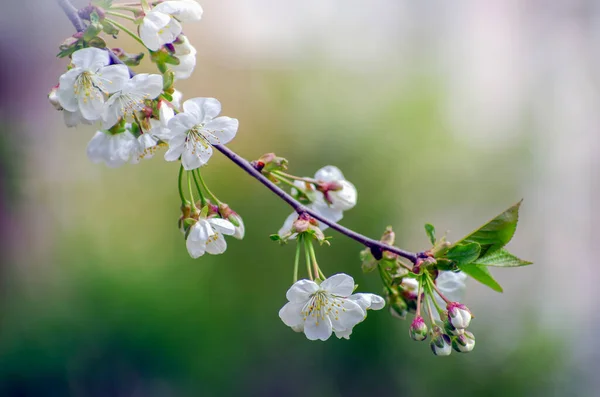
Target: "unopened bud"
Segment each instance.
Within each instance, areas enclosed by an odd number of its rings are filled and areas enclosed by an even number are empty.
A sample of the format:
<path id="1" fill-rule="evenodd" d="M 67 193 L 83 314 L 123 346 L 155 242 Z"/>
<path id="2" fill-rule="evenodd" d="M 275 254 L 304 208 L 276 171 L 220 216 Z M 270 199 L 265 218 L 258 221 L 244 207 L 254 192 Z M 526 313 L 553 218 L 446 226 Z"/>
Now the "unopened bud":
<path id="1" fill-rule="evenodd" d="M 112 51 L 117 57 L 120 60 L 127 66 L 138 66 L 143 58 L 145 54 L 143 52 L 137 53 L 129 53 L 125 51 L 121 48 L 113 48 Z"/>
<path id="2" fill-rule="evenodd" d="M 234 213 L 230 215 L 227 219 L 235 226 L 235 231 L 233 235 L 234 238 L 241 240 L 244 238 L 245 232 L 245 226 L 242 217 L 238 214 L 234 212 Z"/>
<path id="3" fill-rule="evenodd" d="M 463 335 L 458 335 L 452 342 L 452 347 L 458 352 L 466 353 L 472 351 L 475 346 L 475 339 L 472 333 L 468 331 L 464 331 Z"/>
<path id="4" fill-rule="evenodd" d="M 274 171 L 283 171 L 287 170 L 288 161 L 285 158 L 276 156 L 275 153 L 268 153 L 263 155 L 257 160 L 257 164 L 262 164 L 261 172 L 268 173 Z"/>
<path id="5" fill-rule="evenodd" d="M 447 310 L 448 318 L 450 322 L 455 328 L 460 329 L 464 329 L 468 327 L 470 323 L 472 316 L 470 310 L 464 305 L 457 302 L 452 302 L 447 305 Z"/>
<path id="6" fill-rule="evenodd" d="M 50 103 L 54 106 L 56 110 L 62 111 L 63 109 L 58 99 L 57 92 L 59 85 L 55 85 L 48 94 L 48 98 Z"/>
<path id="7" fill-rule="evenodd" d="M 460 335 L 464 333 L 464 329 L 459 329 L 454 327 L 451 322 L 447 319 L 445 319 L 444 322 L 444 330 L 445 330 L 447 334 L 457 336 L 455 335 Z"/>
<path id="8" fill-rule="evenodd" d="M 435 326 L 432 332 L 432 340 L 430 344 L 433 353 L 437 356 L 446 356 L 450 355 L 452 350 L 451 341 L 450 337 L 446 334 L 442 333 L 439 327 Z"/>
<path id="9" fill-rule="evenodd" d="M 396 318 L 405 319 L 408 312 L 407 309 L 407 303 L 399 296 L 387 295 L 388 307 L 389 305 L 391 315 Z"/>
<path id="10" fill-rule="evenodd" d="M 421 316 L 416 316 L 411 325 L 409 330 L 409 334 L 412 339 L 416 341 L 422 341 L 427 338 L 428 328 L 424 320 Z"/>
<path id="11" fill-rule="evenodd" d="M 404 277 L 401 282 L 400 287 L 402 288 L 404 297 L 408 300 L 416 300 L 418 296 L 418 289 L 419 285 L 418 281 L 414 278 L 408 277 Z"/>

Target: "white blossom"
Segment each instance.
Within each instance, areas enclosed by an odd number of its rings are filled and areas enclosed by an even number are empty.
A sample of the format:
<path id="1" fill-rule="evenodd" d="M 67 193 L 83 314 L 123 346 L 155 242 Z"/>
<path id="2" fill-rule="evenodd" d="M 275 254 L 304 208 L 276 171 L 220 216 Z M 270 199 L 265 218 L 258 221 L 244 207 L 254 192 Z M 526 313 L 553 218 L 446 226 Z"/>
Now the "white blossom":
<path id="1" fill-rule="evenodd" d="M 314 211 L 326 219 L 332 222 L 339 222 L 343 217 L 343 212 L 352 208 L 356 205 L 357 199 L 357 191 L 353 184 L 345 180 L 343 175 L 339 168 L 329 165 L 318 170 L 315 174 L 314 179 L 326 183 L 334 183 L 338 185 L 339 190 L 329 190 L 326 198 L 324 193 L 316 189 L 316 185 L 297 180 L 293 182 L 297 189 L 292 189 L 292 194 L 297 197 L 300 191 L 304 192 L 311 202 L 305 206 Z M 279 236 L 284 236 L 289 234 L 293 225 L 298 215 L 294 212 L 287 217 L 278 233 Z M 329 226 L 319 221 L 319 227 L 322 231 L 326 230 Z"/>
<path id="2" fill-rule="evenodd" d="M 125 83 L 121 89 L 113 94 L 108 100 L 104 106 L 102 118 L 103 120 L 103 128 L 108 129 L 115 125 L 122 116 L 129 121 L 132 119 L 134 112 L 142 110 L 145 106 L 145 101 L 149 99 L 155 99 L 162 91 L 163 79 L 161 75 L 155 74 L 137 74 Z"/>
<path id="3" fill-rule="evenodd" d="M 126 129 L 125 131 L 114 134 L 108 131 L 97 131 L 89 143 L 87 149 L 88 158 L 94 163 L 99 163 L 103 162 L 110 167 L 119 167 L 131 160 L 136 158 L 140 150 L 138 141 L 132 133 Z"/>
<path id="4" fill-rule="evenodd" d="M 233 235 L 235 232 L 235 226 L 227 220 L 219 218 L 201 218 L 193 225 L 192 225 L 186 240 L 186 247 L 191 257 L 195 259 L 207 253 L 214 255 L 225 253 L 227 246 L 226 240 L 223 235 Z"/>
<path id="5" fill-rule="evenodd" d="M 279 312 L 279 316 L 286 325 L 297 331 L 301 329 L 309 340 L 327 340 L 334 332 L 338 333 L 351 332 L 352 328 L 366 317 L 365 310 L 354 300 L 349 298 L 353 292 L 354 286 L 353 278 L 345 274 L 336 274 L 321 282 L 320 285 L 313 281 L 304 279 L 296 282 L 287 292 L 286 297 L 289 301 Z"/>
<path id="6" fill-rule="evenodd" d="M 165 160 L 170 161 L 175 161 L 181 157 L 182 164 L 185 170 L 195 169 L 207 163 L 212 154 L 212 144 L 225 144 L 231 141 L 236 135 L 239 123 L 237 119 L 230 118 L 225 116 L 217 117 L 222 109 L 219 101 L 213 98 L 193 98 L 183 102 L 183 112 L 174 116 L 168 123 L 169 136 L 166 138 L 170 148 L 165 154 Z"/>
<path id="7" fill-rule="evenodd" d="M 325 182 L 339 184 L 338 189 L 328 191 L 326 199 L 331 208 L 338 210 L 346 211 L 351 209 L 357 204 L 357 190 L 352 183 L 346 180 L 345 179 L 340 169 L 334 166 L 329 165 L 322 168 L 315 173 L 314 179 Z"/>
<path id="8" fill-rule="evenodd" d="M 470 310 L 464 305 L 457 302 L 452 302 L 447 305 L 447 309 L 448 319 L 450 323 L 454 328 L 459 329 L 465 329 L 469 326 L 472 316 Z"/>
<path id="9" fill-rule="evenodd" d="M 64 110 L 75 114 L 69 115 L 67 119 L 72 125 L 80 117 L 88 121 L 95 121 L 101 117 L 106 95 L 120 90 L 129 78 L 128 68 L 124 65 L 109 65 L 110 61 L 108 52 L 97 48 L 90 47 L 76 51 L 72 56 L 73 68 L 61 76 L 57 96 L 58 101 Z"/>
<path id="10" fill-rule="evenodd" d="M 185 79 L 189 78 L 195 69 L 197 50 L 190 43 L 187 37 L 181 34 L 178 39 L 173 43 L 174 53 L 175 57 L 179 60 L 179 65 L 169 65 L 169 67 L 174 73 L 175 80 Z"/>
<path id="11" fill-rule="evenodd" d="M 200 5 L 194 0 L 180 0 L 178 1 L 165 1 L 160 3 L 146 13 L 139 27 L 140 38 L 146 47 L 153 51 L 157 51 L 162 45 L 173 43 L 183 30 L 180 22 L 200 21 L 203 11 Z"/>

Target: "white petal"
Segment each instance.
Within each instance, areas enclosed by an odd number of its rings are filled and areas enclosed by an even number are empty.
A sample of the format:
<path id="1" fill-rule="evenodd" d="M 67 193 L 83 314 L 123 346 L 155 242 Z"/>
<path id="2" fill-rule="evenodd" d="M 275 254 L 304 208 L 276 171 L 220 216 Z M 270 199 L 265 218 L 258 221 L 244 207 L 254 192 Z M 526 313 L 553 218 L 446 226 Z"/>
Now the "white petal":
<path id="1" fill-rule="evenodd" d="M 157 5 L 154 10 L 175 16 L 182 22 L 187 22 L 198 21 L 201 19 L 203 11 L 201 5 L 194 0 L 182 0 L 178 1 L 165 1 Z"/>
<path id="2" fill-rule="evenodd" d="M 103 107 L 102 115 L 103 125 L 103 129 L 108 129 L 114 126 L 119 120 L 119 118 L 125 116 L 122 112 L 122 108 L 119 94 L 115 94 L 110 97 Z"/>
<path id="3" fill-rule="evenodd" d="M 197 62 L 196 55 L 194 52 L 194 54 L 182 55 L 181 56 L 176 54 L 179 61 L 179 65 L 169 65 L 169 68 L 174 72 L 174 76 L 176 80 L 186 79 L 190 77 L 194 70 Z"/>
<path id="4" fill-rule="evenodd" d="M 216 255 L 224 253 L 226 251 L 227 245 L 226 241 L 223 234 L 217 232 L 212 238 L 207 241 L 206 246 L 206 251 L 210 254 Z"/>
<path id="5" fill-rule="evenodd" d="M 78 76 L 81 74 L 82 70 L 81 68 L 74 68 L 61 75 L 59 81 L 59 87 L 56 93 L 58 100 L 60 104 L 64 109 L 72 112 L 77 111 L 79 106 L 77 97 L 75 96 L 74 87 L 75 82 Z"/>
<path id="6" fill-rule="evenodd" d="M 191 257 L 195 259 L 201 256 L 205 253 L 205 249 L 206 243 L 203 241 L 195 241 L 188 238 L 186 241 L 186 247 Z"/>
<path id="7" fill-rule="evenodd" d="M 99 163 L 103 161 L 103 154 L 102 156 L 103 147 L 107 138 L 106 132 L 101 131 L 97 131 L 93 137 L 88 144 L 87 149 L 87 155 L 91 162 L 95 163 Z"/>
<path id="8" fill-rule="evenodd" d="M 172 131 L 172 133 L 177 134 L 186 134 L 188 130 L 192 129 L 196 125 L 200 123 L 192 114 L 186 113 L 177 113 L 173 118 L 169 120 L 168 125 L 168 129 Z"/>
<path id="9" fill-rule="evenodd" d="M 385 300 L 381 297 L 377 295 L 368 293 L 357 293 L 347 297 L 356 303 L 364 310 L 370 309 L 377 310 L 382 309 L 385 305 Z"/>
<path id="10" fill-rule="evenodd" d="M 436 280 L 436 284 L 438 287 L 447 298 L 453 301 L 458 301 L 462 300 L 462 297 L 466 288 L 465 282 L 468 277 L 463 272 L 441 271 Z"/>
<path id="11" fill-rule="evenodd" d="M 295 327 L 303 325 L 303 316 L 301 312 L 305 303 L 295 303 L 289 302 L 281 308 L 279 312 L 279 316 L 286 326 Z"/>
<path id="12" fill-rule="evenodd" d="M 182 154 L 184 150 L 184 146 L 183 144 L 174 146 L 170 144 L 168 149 L 164 157 L 166 161 L 175 161 L 179 159 L 179 158 Z"/>
<path id="13" fill-rule="evenodd" d="M 343 217 L 343 211 L 329 207 L 327 204 L 318 205 L 316 203 L 311 206 L 315 211 L 328 220 L 334 222 L 339 222 Z M 322 222 L 319 222 L 319 227 L 322 231 L 326 230 L 329 226 Z M 318 192 L 319 195 L 322 196 L 322 193 Z"/>
<path id="14" fill-rule="evenodd" d="M 100 91 L 96 89 L 92 89 L 92 92 L 88 95 L 79 96 L 78 99 L 79 108 L 83 117 L 88 120 L 92 121 L 100 119 L 102 115 L 104 103 L 104 99 L 103 95 Z"/>
<path id="15" fill-rule="evenodd" d="M 205 164 L 202 161 L 199 155 L 188 148 L 188 149 L 184 150 L 182 154 L 182 164 L 185 170 L 188 171 L 198 168 Z"/>
<path id="16" fill-rule="evenodd" d="M 77 51 L 73 53 L 72 57 L 72 61 L 77 67 L 94 71 L 96 71 L 102 67 L 107 65 L 110 63 L 110 59 L 109 55 L 107 51 L 92 47 L 88 47 Z"/>
<path id="17" fill-rule="evenodd" d="M 211 218 L 207 220 L 215 230 L 225 235 L 233 235 L 235 232 L 235 226 L 229 221 L 224 219 L 216 218 Z"/>
<path id="18" fill-rule="evenodd" d="M 237 119 L 226 117 L 219 117 L 207 122 L 202 130 L 209 132 L 206 136 L 210 143 L 214 145 L 217 144 L 225 144 L 231 141 L 235 136 L 238 129 L 239 123 Z"/>
<path id="19" fill-rule="evenodd" d="M 305 279 L 302 279 L 293 284 L 287 292 L 286 297 L 289 301 L 295 303 L 299 303 L 303 302 L 305 303 L 309 300 L 310 296 L 319 290 L 319 286 L 313 281 Z"/>
<path id="20" fill-rule="evenodd" d="M 331 208 L 346 211 L 352 209 L 356 205 L 357 201 L 357 190 L 351 182 L 344 180 L 339 181 L 343 189 L 336 191 L 330 191 L 329 196 L 332 202 Z"/>
<path id="21" fill-rule="evenodd" d="M 355 284 L 353 278 L 346 274 L 340 273 L 332 276 L 325 280 L 321 283 L 320 288 L 324 290 L 333 295 L 344 297 L 347 297 L 351 295 L 354 289 Z"/>
<path id="22" fill-rule="evenodd" d="M 339 331 L 334 331 L 337 338 L 338 337 L 340 339 L 344 338 L 349 340 L 352 333 L 352 329 L 347 329 L 349 330 Z"/>
<path id="23" fill-rule="evenodd" d="M 221 111 L 221 104 L 217 99 L 213 98 L 193 98 L 186 100 L 183 104 L 184 113 L 192 115 L 197 124 L 201 123 L 205 123 L 211 120 L 217 116 Z"/>
<path id="24" fill-rule="evenodd" d="M 175 89 L 172 95 L 172 99 L 171 103 L 175 109 L 179 110 L 183 96 L 182 92 L 176 89 Z"/>
<path id="25" fill-rule="evenodd" d="M 153 51 L 156 51 L 165 43 L 160 36 L 160 31 L 164 29 L 168 26 L 172 19 L 169 15 L 155 11 L 150 11 L 145 15 L 139 28 L 140 37 L 145 46 Z"/>
<path id="26" fill-rule="evenodd" d="M 142 73 L 134 76 L 131 79 L 127 84 L 128 86 L 128 91 L 144 95 L 146 99 L 155 99 L 162 92 L 163 84 L 163 76 L 156 74 L 150 74 Z"/>
<path id="27" fill-rule="evenodd" d="M 338 181 L 344 180 L 344 177 L 340 169 L 332 165 L 328 165 L 318 170 L 315 174 L 314 179 L 327 182 Z"/>
<path id="28" fill-rule="evenodd" d="M 101 68 L 97 73 L 96 78 L 100 84 L 103 91 L 107 93 L 111 94 L 120 90 L 124 87 L 125 84 L 130 78 L 128 67 L 125 65 L 117 64 L 119 65 L 111 65 Z"/>
<path id="29" fill-rule="evenodd" d="M 307 318 L 304 324 L 304 332 L 306 336 L 309 340 L 320 340 L 325 341 L 331 336 L 332 332 L 332 324 L 330 319 L 327 315 L 324 319 L 319 317 L 310 315 Z"/>
<path id="30" fill-rule="evenodd" d="M 366 316 L 366 312 L 356 303 L 350 300 L 345 299 L 341 304 L 341 308 L 337 310 L 336 314 L 330 314 L 333 329 L 341 331 L 346 330 L 350 330 L 357 324 L 364 320 Z"/>
<path id="31" fill-rule="evenodd" d="M 292 212 L 285 220 L 283 225 L 278 232 L 278 235 L 283 237 L 290 233 L 294 222 L 298 219 L 298 215 L 296 212 Z"/>
<path id="32" fill-rule="evenodd" d="M 167 127 L 169 120 L 170 120 L 175 116 L 174 109 L 173 109 L 166 103 L 162 101 L 160 103 L 159 114 L 159 118 L 160 122 L 163 127 Z"/>

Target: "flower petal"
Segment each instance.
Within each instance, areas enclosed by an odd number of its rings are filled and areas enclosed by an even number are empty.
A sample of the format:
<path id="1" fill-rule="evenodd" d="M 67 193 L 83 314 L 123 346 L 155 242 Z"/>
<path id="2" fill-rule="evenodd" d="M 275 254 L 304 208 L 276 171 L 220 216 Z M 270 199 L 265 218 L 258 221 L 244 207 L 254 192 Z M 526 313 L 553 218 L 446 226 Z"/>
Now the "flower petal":
<path id="1" fill-rule="evenodd" d="M 186 171 L 192 170 L 200 167 L 205 164 L 199 155 L 189 148 L 186 148 L 182 154 L 182 165 Z"/>
<path id="2" fill-rule="evenodd" d="M 239 120 L 228 117 L 219 117 L 207 122 L 204 126 L 203 130 L 209 133 L 205 135 L 210 143 L 214 145 L 217 144 L 225 144 L 231 141 L 235 136 L 239 126 Z"/>
<path id="3" fill-rule="evenodd" d="M 296 327 L 302 325 L 304 321 L 303 319 L 302 310 L 305 303 L 296 303 L 288 302 L 281 308 L 279 312 L 279 316 L 285 325 L 292 327 Z"/>
<path id="4" fill-rule="evenodd" d="M 157 5 L 154 9 L 155 11 L 159 11 L 173 16 L 183 22 L 188 22 L 199 21 L 203 15 L 203 10 L 199 3 L 194 0 L 182 0 L 178 1 L 165 1 Z"/>
<path id="5" fill-rule="evenodd" d="M 74 85 L 77 78 L 82 72 L 82 68 L 74 68 L 61 75 L 59 81 L 59 87 L 56 93 L 57 94 L 57 98 L 60 104 L 64 109 L 69 111 L 74 112 L 78 110 L 78 100 L 75 94 Z"/>
<path id="6" fill-rule="evenodd" d="M 340 181 L 345 179 L 340 169 L 332 165 L 328 165 L 318 170 L 315 174 L 314 179 L 327 182 L 336 181 Z"/>
<path id="7" fill-rule="evenodd" d="M 168 125 L 168 129 L 174 134 L 187 134 L 187 131 L 191 129 L 200 122 L 196 120 L 192 114 L 186 113 L 177 113 L 173 118 L 169 120 Z"/>
<path id="8" fill-rule="evenodd" d="M 159 35 L 159 31 L 165 28 L 169 24 L 172 19 L 169 15 L 154 10 L 146 13 L 139 27 L 139 32 L 141 40 L 147 48 L 153 51 L 157 51 L 164 43 Z"/>
<path id="9" fill-rule="evenodd" d="M 102 67 L 107 65 L 110 63 L 110 59 L 109 55 L 107 51 L 92 47 L 88 47 L 77 51 L 73 53 L 72 58 L 72 63 L 78 67 L 89 70 L 96 71 Z"/>
<path id="10" fill-rule="evenodd" d="M 127 66 L 118 64 L 119 65 L 110 65 L 102 68 L 96 73 L 96 78 L 102 90 L 107 93 L 111 94 L 118 91 L 122 89 L 125 84 L 130 78 L 129 71 Z"/>
<path id="11" fill-rule="evenodd" d="M 350 300 L 344 299 L 341 304 L 341 308 L 336 313 L 336 315 L 330 314 L 332 325 L 334 329 L 339 331 L 350 330 L 357 324 L 364 320 L 366 316 L 366 312 L 355 302 Z"/>
<path id="12" fill-rule="evenodd" d="M 292 212 L 285 220 L 283 225 L 278 232 L 278 235 L 282 237 L 285 236 L 290 233 L 294 222 L 295 222 L 298 217 L 298 215 L 296 212 Z"/>
<path id="13" fill-rule="evenodd" d="M 127 85 L 128 91 L 139 94 L 143 96 L 147 99 L 154 99 L 161 94 L 163 86 L 163 76 L 156 74 L 150 74 L 142 73 L 134 76 L 128 81 Z"/>
<path id="14" fill-rule="evenodd" d="M 188 251 L 188 252 L 193 259 L 195 259 L 201 256 L 205 253 L 206 243 L 205 241 L 196 241 L 189 238 L 186 241 L 186 247 Z"/>
<path id="15" fill-rule="evenodd" d="M 356 303 L 364 310 L 370 309 L 377 310 L 382 309 L 385 305 L 385 300 L 381 297 L 377 295 L 368 293 L 357 293 L 347 297 Z"/>
<path id="16" fill-rule="evenodd" d="M 330 319 L 327 315 L 325 318 L 320 318 L 316 316 L 309 315 L 304 324 L 304 332 L 306 336 L 309 340 L 320 340 L 325 341 L 331 336 L 332 332 L 332 324 Z"/>
<path id="17" fill-rule="evenodd" d="M 179 159 L 179 158 L 182 154 L 184 150 L 185 149 L 184 144 L 178 145 L 173 145 L 169 144 L 169 148 L 165 154 L 164 157 L 166 161 L 175 161 Z"/>
<path id="18" fill-rule="evenodd" d="M 313 281 L 305 279 L 302 279 L 293 284 L 287 292 L 286 297 L 290 302 L 297 303 L 306 303 L 309 299 L 311 295 L 315 293 L 319 290 L 319 286 Z"/>
<path id="19" fill-rule="evenodd" d="M 321 283 L 320 288 L 326 291 L 332 295 L 343 297 L 347 297 L 351 295 L 354 289 L 355 284 L 353 278 L 346 274 L 340 273 L 332 276 L 328 278 Z"/>
<path id="20" fill-rule="evenodd" d="M 101 118 L 103 112 L 104 102 L 104 96 L 99 90 L 94 88 L 87 96 L 84 92 L 84 95 L 78 97 L 78 102 L 79 108 L 83 117 L 88 120 L 93 121 L 97 120 Z"/>
<path id="21" fill-rule="evenodd" d="M 235 226 L 229 221 L 224 219 L 216 218 L 211 218 L 207 221 L 212 225 L 213 229 L 225 235 L 233 235 L 235 232 Z"/>
<path id="22" fill-rule="evenodd" d="M 211 120 L 217 116 L 221 111 L 221 104 L 217 99 L 213 98 L 194 98 L 186 100 L 183 104 L 184 113 L 192 115 L 195 121 L 195 124 L 205 123 Z"/>
<path id="23" fill-rule="evenodd" d="M 216 232 L 212 237 L 212 238 L 207 241 L 206 246 L 206 250 L 209 254 L 216 255 L 221 254 L 225 252 L 227 248 L 227 243 L 222 233 Z"/>

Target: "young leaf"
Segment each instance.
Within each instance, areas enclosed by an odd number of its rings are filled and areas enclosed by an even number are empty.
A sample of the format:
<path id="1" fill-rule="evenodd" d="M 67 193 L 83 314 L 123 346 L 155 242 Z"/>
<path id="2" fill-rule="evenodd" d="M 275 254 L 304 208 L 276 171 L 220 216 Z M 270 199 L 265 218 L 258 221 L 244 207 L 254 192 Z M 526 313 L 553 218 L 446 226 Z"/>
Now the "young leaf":
<path id="1" fill-rule="evenodd" d="M 487 268 L 483 265 L 473 263 L 468 264 L 458 264 L 459 269 L 476 280 L 485 285 L 498 292 L 503 292 L 502 287 L 494 279 Z"/>
<path id="2" fill-rule="evenodd" d="M 521 202 L 520 201 L 479 228 L 454 244 L 454 246 L 461 244 L 475 242 L 481 246 L 481 257 L 489 254 L 505 246 L 512 238 L 516 230 L 518 218 L 518 213 Z"/>
<path id="3" fill-rule="evenodd" d="M 486 255 L 476 260 L 476 264 L 481 265 L 489 266 L 506 267 L 515 267 L 529 265 L 533 263 L 531 262 L 522 260 L 512 254 L 503 248 Z"/>
<path id="4" fill-rule="evenodd" d="M 432 245 L 435 245 L 436 241 L 435 231 L 435 227 L 432 225 L 428 223 L 427 223 L 424 225 L 426 233 Z"/>
<path id="5" fill-rule="evenodd" d="M 466 264 L 470 263 L 474 261 L 480 256 L 481 247 L 477 242 L 472 242 L 472 243 L 456 245 L 449 249 L 445 256 L 448 259 L 456 262 L 459 264 Z"/>

